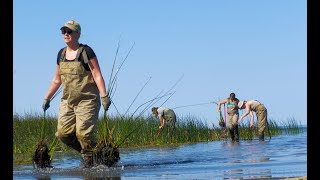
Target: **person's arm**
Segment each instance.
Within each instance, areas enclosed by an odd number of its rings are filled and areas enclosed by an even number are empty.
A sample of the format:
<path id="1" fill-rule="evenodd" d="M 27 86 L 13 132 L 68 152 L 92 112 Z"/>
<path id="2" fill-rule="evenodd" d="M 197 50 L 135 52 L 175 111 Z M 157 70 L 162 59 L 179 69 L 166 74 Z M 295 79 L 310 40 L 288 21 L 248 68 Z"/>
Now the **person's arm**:
<path id="1" fill-rule="evenodd" d="M 245 117 L 249 114 L 252 115 L 251 108 L 250 109 L 250 105 L 247 101 L 247 103 L 245 103 L 245 113 L 239 118 L 238 123 L 239 125 L 240 123 L 243 119 Z M 253 116 L 252 117 L 253 119 Z"/>
<path id="2" fill-rule="evenodd" d="M 251 129 L 254 125 L 254 116 L 252 111 L 250 111 L 250 127 Z"/>
<path id="3" fill-rule="evenodd" d="M 90 68 L 91 72 L 99 90 L 100 94 L 101 97 L 105 97 L 107 95 L 105 86 L 105 82 L 100 69 L 98 61 L 96 57 L 95 57 L 91 59 L 88 64 Z"/>
<path id="4" fill-rule="evenodd" d="M 59 65 L 57 65 L 56 69 L 55 74 L 52 81 L 51 82 L 49 88 L 47 92 L 47 94 L 46 94 L 44 99 L 46 100 L 50 100 L 55 93 L 57 91 L 61 84 L 60 72 Z"/>
<path id="5" fill-rule="evenodd" d="M 164 119 L 162 115 L 159 116 L 160 122 L 160 126 L 159 127 L 160 129 L 164 127 Z"/>
<path id="6" fill-rule="evenodd" d="M 222 111 L 221 110 L 221 104 L 224 104 L 228 102 L 228 98 L 224 99 L 218 102 L 218 112 Z"/>

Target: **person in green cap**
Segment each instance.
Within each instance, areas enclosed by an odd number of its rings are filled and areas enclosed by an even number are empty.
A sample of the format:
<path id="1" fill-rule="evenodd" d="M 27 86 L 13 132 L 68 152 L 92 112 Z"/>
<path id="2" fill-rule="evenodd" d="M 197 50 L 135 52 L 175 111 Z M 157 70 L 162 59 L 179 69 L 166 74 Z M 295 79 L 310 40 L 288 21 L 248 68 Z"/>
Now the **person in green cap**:
<path id="1" fill-rule="evenodd" d="M 57 129 L 55 134 L 63 143 L 82 154 L 84 165 L 85 167 L 89 167 L 93 166 L 92 150 L 96 144 L 94 133 L 98 119 L 101 102 L 104 110 L 107 111 L 111 103 L 108 93 L 106 91 L 105 82 L 101 72 L 96 54 L 90 46 L 78 42 L 81 34 L 81 26 L 74 20 L 70 20 L 63 25 L 60 29 L 62 34 L 63 41 L 67 44 L 58 52 L 57 59 L 57 64 L 55 73 L 44 99 L 42 107 L 45 112 L 50 106 L 50 100 L 62 84 L 63 92 L 59 108 L 59 113 Z"/>
<path id="2" fill-rule="evenodd" d="M 239 140 L 238 122 L 239 114 L 238 107 L 237 105 L 239 101 L 236 97 L 235 93 L 230 93 L 230 95 L 229 97 L 218 102 L 218 112 L 221 113 L 221 106 L 222 104 L 226 104 L 228 117 L 227 115 L 228 127 L 229 131 L 232 141 L 234 141 L 238 142 Z"/>

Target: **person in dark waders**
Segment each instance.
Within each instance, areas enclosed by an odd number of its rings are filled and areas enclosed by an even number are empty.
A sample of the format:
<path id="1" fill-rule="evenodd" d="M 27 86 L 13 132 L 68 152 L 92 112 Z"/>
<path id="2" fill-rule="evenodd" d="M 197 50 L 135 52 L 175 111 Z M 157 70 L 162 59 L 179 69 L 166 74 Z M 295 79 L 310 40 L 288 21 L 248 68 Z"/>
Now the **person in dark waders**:
<path id="1" fill-rule="evenodd" d="M 84 167 L 89 167 L 93 166 L 92 150 L 96 144 L 94 133 L 98 119 L 101 102 L 105 111 L 107 111 L 111 103 L 110 99 L 106 91 L 104 79 L 101 73 L 97 57 L 90 46 L 79 43 L 79 40 L 81 32 L 81 27 L 76 21 L 70 20 L 63 25 L 60 29 L 66 46 L 58 52 L 56 70 L 42 105 L 44 112 L 50 107 L 50 100 L 62 83 L 63 91 L 60 103 L 57 130 L 55 134 L 63 143 L 82 154 L 84 165 Z"/>
<path id="2" fill-rule="evenodd" d="M 171 138 L 173 134 L 175 127 L 176 119 L 176 115 L 174 111 L 173 110 L 166 107 L 152 107 L 152 113 L 155 117 L 159 117 L 159 124 L 160 124 L 158 128 L 158 135 L 159 135 L 164 127 L 165 124 L 167 124 L 167 126 L 169 129 L 169 137 Z"/>
<path id="3" fill-rule="evenodd" d="M 224 99 L 218 102 L 218 112 L 221 112 L 221 104 L 226 104 L 227 108 L 227 115 L 228 127 L 229 131 L 232 141 L 234 141 L 239 142 L 239 138 L 238 123 L 239 114 L 238 107 L 237 105 L 239 101 L 235 96 L 236 96 L 235 93 L 230 93 L 230 94 L 229 98 Z"/>
<path id="4" fill-rule="evenodd" d="M 239 109 L 245 109 L 245 113 L 239 118 L 238 122 L 240 125 L 240 123 L 243 119 L 245 117 L 249 114 L 250 114 L 250 128 L 253 128 L 254 126 L 254 117 L 253 112 L 257 113 L 256 114 L 258 125 L 258 131 L 259 141 L 264 141 L 264 134 L 267 124 L 267 110 L 264 104 L 263 104 L 256 100 L 247 100 L 245 101 L 240 101 L 238 104 Z"/>

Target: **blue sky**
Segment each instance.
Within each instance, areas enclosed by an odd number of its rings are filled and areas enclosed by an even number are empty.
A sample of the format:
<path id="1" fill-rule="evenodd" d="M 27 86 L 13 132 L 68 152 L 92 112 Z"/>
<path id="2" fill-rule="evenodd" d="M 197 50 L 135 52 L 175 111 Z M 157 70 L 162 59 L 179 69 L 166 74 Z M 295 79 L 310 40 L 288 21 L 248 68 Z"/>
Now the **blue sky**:
<path id="1" fill-rule="evenodd" d="M 73 0 L 65 1 L 60 0 L 50 1 L 33 0 L 31 1 L 13 0 L 13 111 L 22 115 L 26 113 L 42 113 L 42 102 L 55 72 L 57 52 L 65 45 L 59 29 L 67 20 L 74 19 L 79 22 L 82 28 L 80 43 L 87 44 L 92 47 L 96 54 L 107 85 L 120 38 L 120 48 L 116 68 L 123 61 L 133 43 L 134 47 L 119 72 L 115 94 L 112 100 L 121 114 L 126 111 L 133 112 L 143 103 L 155 97 L 162 91 L 167 91 L 183 76 L 177 85 L 171 90 L 176 92 L 164 105 L 171 108 L 188 105 L 218 101 L 227 97 L 233 91 L 240 100 L 256 99 L 264 103 L 268 110 L 268 117 L 280 123 L 293 118 L 305 125 L 307 124 L 307 31 L 306 1 L 300 0 L 271 0 L 267 1 L 245 0 L 213 0 L 191 1 L 180 0 L 148 1 L 144 0 L 134 1 L 77 1 Z M 194 116 L 209 124 L 213 123 L 217 124 L 219 115 L 215 103 L 206 105 L 192 106 L 174 109 L 178 116 Z M 51 114 L 58 114 L 60 93 L 47 111 Z M 116 109 L 112 105 L 108 114 L 117 115 Z M 134 102 L 134 99 L 151 76 L 150 80 Z M 154 106 L 160 106 L 164 99 Z M 244 121 L 249 121 L 248 116 Z"/>

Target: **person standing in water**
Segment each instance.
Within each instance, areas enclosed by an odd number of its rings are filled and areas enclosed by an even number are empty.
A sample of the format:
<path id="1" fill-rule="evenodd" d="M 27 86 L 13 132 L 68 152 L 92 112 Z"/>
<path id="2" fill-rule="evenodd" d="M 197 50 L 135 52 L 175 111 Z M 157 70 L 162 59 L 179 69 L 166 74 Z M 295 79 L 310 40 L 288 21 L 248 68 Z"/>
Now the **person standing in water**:
<path id="1" fill-rule="evenodd" d="M 232 141 L 234 141 L 239 142 L 239 138 L 238 123 L 239 114 L 238 107 L 237 105 L 239 101 L 236 97 L 235 93 L 230 93 L 230 95 L 229 97 L 218 102 L 218 112 L 221 113 L 221 106 L 222 104 L 226 104 L 227 108 L 227 115 L 228 127 L 229 131 Z"/>
<path id="2" fill-rule="evenodd" d="M 98 119 L 101 102 L 105 111 L 107 111 L 111 103 L 110 99 L 105 87 L 105 82 L 100 69 L 97 57 L 92 48 L 87 45 L 79 43 L 79 39 L 81 34 L 81 28 L 78 22 L 74 20 L 70 20 L 63 25 L 60 29 L 66 46 L 58 51 L 56 70 L 42 105 L 44 112 L 50 107 L 50 100 L 61 84 L 63 88 L 63 92 L 60 103 L 57 130 L 55 134 L 62 142 L 71 148 L 82 154 L 84 165 L 86 167 L 91 167 L 93 164 L 93 158 L 92 150 L 96 144 L 96 140 L 94 136 Z"/>

